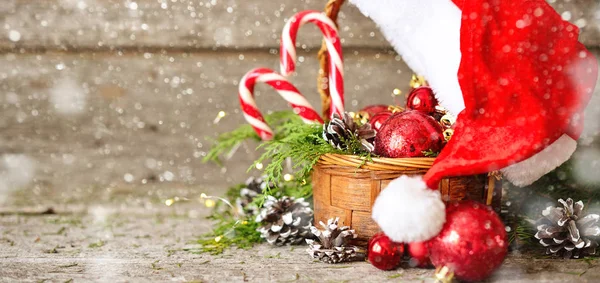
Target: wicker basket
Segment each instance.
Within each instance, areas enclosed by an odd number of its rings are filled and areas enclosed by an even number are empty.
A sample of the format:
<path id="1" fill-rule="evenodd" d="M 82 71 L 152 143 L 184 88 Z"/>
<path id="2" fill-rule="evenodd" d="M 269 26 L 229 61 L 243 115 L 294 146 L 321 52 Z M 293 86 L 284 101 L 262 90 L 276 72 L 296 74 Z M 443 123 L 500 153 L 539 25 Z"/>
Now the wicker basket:
<path id="1" fill-rule="evenodd" d="M 380 230 L 371 217 L 371 208 L 380 191 L 385 188 L 390 181 L 402 175 L 415 175 L 424 174 L 433 162 L 435 158 L 373 158 L 373 162 L 366 162 L 355 155 L 323 155 L 314 169 L 312 177 L 314 200 L 315 223 L 339 216 L 341 225 L 350 226 L 357 231 L 359 242 L 365 242 Z M 486 175 L 448 178 L 442 180 L 439 189 L 445 202 L 469 199 L 485 203 L 497 209 L 500 205 L 501 189 L 498 178 Z"/>
<path id="2" fill-rule="evenodd" d="M 342 225 L 351 226 L 358 234 L 358 244 L 365 243 L 372 236 L 379 231 L 379 227 L 371 218 L 371 208 L 380 191 L 385 188 L 390 181 L 402 175 L 415 175 L 424 174 L 432 165 L 436 158 L 373 158 L 369 163 L 357 156 L 328 154 L 321 157 L 318 163 L 314 168 L 312 177 L 314 198 L 315 225 L 320 221 L 326 222 L 328 218 L 339 217 Z M 441 180 L 439 189 L 445 202 L 468 199 L 485 203 L 499 211 L 501 196 L 501 185 L 500 178 L 494 174 L 462 177 L 448 178 Z M 328 118 L 330 101 L 329 92 L 327 88 L 328 66 L 326 48 L 324 43 L 319 53 L 320 67 L 318 82 L 318 89 L 321 96 L 324 118 Z M 329 0 L 326 6 L 325 13 L 336 23 L 338 13 L 345 0 Z"/>

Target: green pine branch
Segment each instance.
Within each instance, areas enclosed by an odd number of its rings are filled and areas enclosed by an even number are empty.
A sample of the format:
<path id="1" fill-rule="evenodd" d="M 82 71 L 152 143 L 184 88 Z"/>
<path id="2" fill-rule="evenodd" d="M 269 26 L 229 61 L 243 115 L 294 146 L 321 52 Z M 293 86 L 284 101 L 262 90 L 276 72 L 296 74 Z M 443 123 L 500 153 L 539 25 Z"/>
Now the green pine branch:
<path id="1" fill-rule="evenodd" d="M 212 140 L 213 145 L 207 154 L 203 159 L 203 162 L 213 162 L 219 165 L 222 165 L 220 158 L 228 153 L 235 148 L 241 143 L 248 140 L 260 141 L 261 140 L 259 136 L 249 124 L 244 124 L 230 132 L 224 133 L 218 136 L 216 140 Z M 293 111 L 278 111 L 267 115 L 264 117 L 267 124 L 271 125 L 276 133 L 274 138 L 277 139 L 285 135 L 285 129 L 279 128 L 288 121 L 302 121 Z"/>
<path id="2" fill-rule="evenodd" d="M 221 222 L 216 225 L 214 230 L 202 236 L 203 237 L 196 242 L 202 245 L 201 251 L 215 255 L 220 254 L 232 246 L 243 249 L 248 249 L 261 242 L 262 240 L 258 231 L 259 223 L 247 218 L 242 220 L 230 220 Z"/>
<path id="3" fill-rule="evenodd" d="M 440 152 L 435 152 L 431 149 L 424 151 L 422 151 L 422 154 L 426 157 L 436 157 L 438 156 Z"/>
<path id="4" fill-rule="evenodd" d="M 254 221 L 255 215 L 237 216 L 232 209 L 223 202 L 217 202 L 211 213 L 207 218 L 214 221 L 213 230 L 201 236 L 196 242 L 202 246 L 199 250 L 192 250 L 192 252 L 216 254 L 222 254 L 227 248 L 235 247 L 242 249 L 247 249 L 263 241 L 258 230 L 260 224 Z M 286 196 L 309 199 L 312 197 L 312 187 L 310 183 L 301 184 L 297 182 L 286 182 L 271 190 L 273 196 L 278 198 Z M 240 196 L 241 189 L 245 188 L 246 184 L 240 184 L 229 188 L 225 195 L 230 203 L 235 203 L 236 199 Z M 259 208 L 263 206 L 264 195 L 257 195 L 252 204 Z"/>
<path id="5" fill-rule="evenodd" d="M 255 168 L 256 164 L 269 161 L 264 170 L 267 182 L 275 184 L 282 183 L 284 167 L 287 159 L 291 158 L 292 168 L 294 172 L 294 179 L 301 181 L 309 179 L 312 168 L 317 162 L 321 155 L 331 153 L 344 153 L 333 147 L 321 138 L 322 128 L 320 125 L 299 124 L 293 125 L 290 122 L 285 128 L 286 136 L 281 139 L 269 141 L 262 144 L 259 148 L 264 149 L 264 153 L 249 170 Z M 265 194 L 271 194 L 271 188 L 267 188 Z"/>

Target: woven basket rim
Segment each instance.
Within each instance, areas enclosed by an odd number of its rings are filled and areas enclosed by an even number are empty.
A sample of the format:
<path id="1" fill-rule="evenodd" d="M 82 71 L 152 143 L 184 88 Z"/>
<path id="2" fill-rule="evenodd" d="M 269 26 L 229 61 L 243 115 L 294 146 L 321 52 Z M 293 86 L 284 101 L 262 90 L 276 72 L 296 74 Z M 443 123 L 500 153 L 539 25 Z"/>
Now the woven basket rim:
<path id="1" fill-rule="evenodd" d="M 320 158 L 317 164 L 320 165 L 326 165 L 333 166 L 357 168 L 378 171 L 405 171 L 417 169 L 430 169 L 436 159 L 432 157 L 399 158 L 392 158 L 374 157 L 368 162 L 366 158 L 354 155 L 334 154 L 323 154 Z"/>

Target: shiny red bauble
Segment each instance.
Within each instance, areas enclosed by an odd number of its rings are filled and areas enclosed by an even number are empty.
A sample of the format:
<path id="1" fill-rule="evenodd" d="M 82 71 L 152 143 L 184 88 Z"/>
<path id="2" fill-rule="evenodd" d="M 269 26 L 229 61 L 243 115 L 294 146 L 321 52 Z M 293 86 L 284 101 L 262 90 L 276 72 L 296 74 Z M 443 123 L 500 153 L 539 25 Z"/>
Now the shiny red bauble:
<path id="1" fill-rule="evenodd" d="M 429 253 L 426 242 L 414 242 L 407 245 L 407 252 L 410 258 L 409 261 L 409 266 L 412 267 L 421 267 L 421 268 L 430 266 L 431 264 L 429 257 Z"/>
<path id="2" fill-rule="evenodd" d="M 387 236 L 381 232 L 374 235 L 370 240 L 368 246 L 368 258 L 372 265 L 379 269 L 384 270 L 391 270 L 396 268 L 400 265 L 404 252 L 404 246 L 402 243 L 398 243 L 394 242 Z"/>
<path id="3" fill-rule="evenodd" d="M 379 131 L 381 127 L 393 113 L 391 112 L 381 112 L 374 115 L 369 119 L 369 123 L 371 124 L 371 128 L 377 131 Z"/>
<path id="4" fill-rule="evenodd" d="M 388 105 L 378 104 L 380 105 L 370 105 L 363 108 L 359 111 L 359 113 L 363 112 L 368 114 L 370 118 L 377 114 L 383 112 L 391 112 Z"/>
<path id="5" fill-rule="evenodd" d="M 502 263 L 507 253 L 508 242 L 504 224 L 498 216 L 489 206 L 473 201 L 466 201 L 462 202 L 449 204 L 446 210 L 446 222 L 441 232 L 427 243 L 431 261 L 435 267 L 447 266 L 458 279 L 468 281 L 480 281 L 491 275 Z"/>
<path id="6" fill-rule="evenodd" d="M 436 99 L 432 89 L 430 87 L 422 86 L 424 87 L 419 87 L 412 90 L 409 94 L 407 98 L 407 109 L 416 110 L 430 115 L 434 113 L 436 109 L 435 108 L 438 103 L 437 99 Z"/>
<path id="7" fill-rule="evenodd" d="M 392 158 L 415 157 L 420 157 L 424 156 L 423 152 L 428 151 L 439 152 L 442 148 L 444 140 L 442 127 L 431 116 L 415 110 L 403 111 L 405 112 L 396 113 L 389 117 L 385 123 L 380 127 L 375 138 L 375 148 L 374 152 L 379 156 Z"/>

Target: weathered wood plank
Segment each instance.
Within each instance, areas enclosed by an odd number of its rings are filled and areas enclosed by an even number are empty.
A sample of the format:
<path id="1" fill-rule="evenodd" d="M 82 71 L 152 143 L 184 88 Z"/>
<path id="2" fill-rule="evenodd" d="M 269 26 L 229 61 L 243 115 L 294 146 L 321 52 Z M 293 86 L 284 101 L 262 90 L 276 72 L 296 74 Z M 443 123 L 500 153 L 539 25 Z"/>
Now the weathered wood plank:
<path id="1" fill-rule="evenodd" d="M 0 153 L 24 154 L 34 159 L 37 167 L 36 184 L 42 186 L 63 186 L 67 188 L 80 188 L 110 186 L 128 183 L 138 184 L 172 180 L 191 184 L 216 185 L 220 187 L 245 180 L 247 168 L 257 156 L 254 143 L 244 144 L 224 168 L 199 162 L 210 146 L 205 137 L 231 130 L 244 122 L 238 109 L 237 82 L 246 71 L 258 66 L 277 67 L 277 56 L 264 52 L 209 52 L 205 53 L 123 53 L 73 54 L 67 53 L 27 54 L 23 55 L 5 54 L 0 56 Z M 407 89 L 411 72 L 401 60 L 392 53 L 363 52 L 348 54 L 346 62 L 346 98 L 348 110 L 357 110 L 362 106 L 378 103 L 393 103 L 391 95 L 394 88 Z M 317 63 L 313 52 L 299 54 L 304 60 L 298 67 L 299 73 L 291 79 L 316 107 L 320 107 L 315 89 Z M 586 127 L 583 142 L 591 143 L 600 132 L 600 90 L 598 88 L 586 114 Z M 284 101 L 264 85 L 259 85 L 256 90 L 258 106 L 265 111 L 287 109 Z M 229 114 L 218 123 L 213 122 L 220 110 Z"/>
<path id="2" fill-rule="evenodd" d="M 5 0 L 0 7 L 0 20 L 4 29 L 0 36 L 0 50 L 7 50 L 15 48 L 62 50 L 85 49 L 157 49 L 270 48 L 278 48 L 278 40 L 285 21 L 295 12 L 308 9 L 322 10 L 326 0 L 244 1 L 239 0 L 219 1 L 171 1 L 139 0 L 135 1 L 115 0 L 49 0 L 41 1 L 19 0 Z M 552 4 L 563 17 L 582 27 L 581 41 L 590 46 L 600 46 L 600 8 L 597 0 L 550 0 Z M 345 47 L 388 48 L 388 44 L 372 22 L 351 5 L 347 3 L 340 16 L 340 27 Z M 299 42 L 303 47 L 314 48 L 320 45 L 320 34 L 315 27 L 302 28 Z"/>
<path id="3" fill-rule="evenodd" d="M 111 0 L 106 1 L 90 0 L 56 0 L 38 1 L 12 0 L 1 8 L 0 15 L 9 27 L 1 37 L 0 46 L 31 48 L 41 47 L 63 49 L 92 48 L 136 48 L 140 47 L 163 48 L 253 48 L 257 47 L 272 48 L 278 47 L 278 40 L 285 21 L 296 12 L 309 9 L 322 11 L 325 1 L 306 0 L 264 1 L 167 1 L 141 0 L 135 1 Z M 341 28 L 345 46 L 385 46 L 385 41 L 377 32 L 375 25 L 366 19 L 353 7 L 348 6 L 340 16 Z M 299 42 L 308 46 L 319 46 L 321 37 L 317 29 L 311 26 L 302 29 Z M 16 43 L 9 40 L 10 30 L 18 31 L 21 39 Z"/>
<path id="4" fill-rule="evenodd" d="M 0 282 L 37 282 L 41 281 L 62 282 L 237 282 L 339 282 L 414 282 L 433 281 L 434 269 L 409 268 L 405 265 L 395 271 L 382 272 L 367 262 L 357 262 L 334 265 L 314 261 L 306 252 L 306 247 L 278 247 L 262 244 L 249 250 L 231 248 L 221 255 L 199 254 L 200 246 L 193 243 L 199 236 L 211 230 L 211 222 L 203 217 L 210 211 L 196 202 L 179 203 L 171 208 L 157 202 L 158 196 L 175 194 L 192 198 L 199 192 L 190 190 L 186 193 L 169 186 L 151 189 L 147 187 L 131 186 L 118 191 L 100 190 L 108 198 L 100 199 L 89 191 L 81 192 L 77 203 L 63 207 L 64 195 L 71 195 L 60 190 L 41 201 L 55 207 L 58 214 L 42 215 L 23 213 L 32 210 L 32 206 L 22 205 L 12 205 L 20 201 L 28 201 L 32 194 L 24 194 L 6 206 L 0 206 Z M 597 282 L 600 272 L 600 266 L 581 260 L 561 260 L 540 258 L 544 249 L 509 254 L 502 266 L 488 281 L 493 282 L 543 282 L 551 279 L 556 282 Z"/>
<path id="5" fill-rule="evenodd" d="M 245 122 L 238 110 L 237 82 L 246 71 L 258 66 L 277 67 L 278 57 L 267 52 L 241 53 L 236 52 L 210 53 L 170 54 L 128 53 L 116 56 L 111 53 L 22 55 L 6 54 L 0 56 L 0 153 L 23 153 L 38 161 L 37 179 L 40 184 L 72 187 L 85 186 L 101 186 L 124 183 L 128 180 L 134 183 L 149 182 L 171 179 L 188 183 L 225 186 L 223 180 L 230 183 L 244 181 L 246 170 L 257 156 L 253 144 L 244 145 L 227 164 L 227 169 L 199 162 L 211 144 L 204 137 L 230 130 Z M 392 103 L 391 92 L 397 87 L 406 89 L 411 73 L 397 56 L 387 53 L 360 52 L 347 55 L 346 64 L 347 109 L 356 111 L 359 106 L 375 103 Z M 321 107 L 315 90 L 317 66 L 314 53 L 300 53 L 304 62 L 298 65 L 299 73 L 291 79 L 316 107 Z M 288 109 L 284 102 L 276 93 L 260 84 L 256 91 L 258 106 L 265 111 Z M 212 122 L 221 109 L 229 114 L 217 124 Z M 72 100 L 78 105 L 69 105 Z"/>

